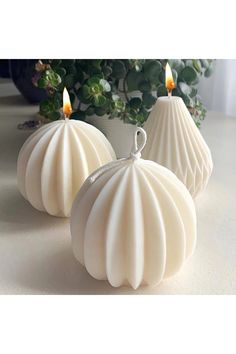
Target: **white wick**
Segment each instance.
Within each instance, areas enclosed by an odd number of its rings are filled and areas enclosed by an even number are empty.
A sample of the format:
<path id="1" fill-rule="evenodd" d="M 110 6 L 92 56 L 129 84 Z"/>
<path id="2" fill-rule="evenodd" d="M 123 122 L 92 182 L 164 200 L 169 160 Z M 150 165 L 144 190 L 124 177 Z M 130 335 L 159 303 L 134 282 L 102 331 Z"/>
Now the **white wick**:
<path id="1" fill-rule="evenodd" d="M 144 129 L 140 127 L 138 127 L 135 132 L 134 134 L 134 138 L 133 145 L 130 155 L 130 157 L 136 159 L 141 157 L 141 152 L 146 144 L 147 139 L 147 135 Z M 141 136 L 142 140 L 140 146 L 138 147 L 137 139 L 138 135 L 138 133 L 141 133 Z"/>
<path id="2" fill-rule="evenodd" d="M 114 161 L 108 163 L 104 165 L 90 175 L 87 180 L 87 183 L 91 184 L 95 182 L 101 175 L 112 168 L 115 168 L 121 166 L 131 158 L 132 159 L 137 159 L 141 157 L 141 152 L 143 149 L 146 143 L 147 137 L 145 130 L 139 127 L 135 131 L 134 135 L 133 146 L 130 155 L 130 157 L 126 158 L 124 158 Z M 137 138 L 139 131 L 141 134 L 142 140 L 140 145 L 138 148 Z"/>

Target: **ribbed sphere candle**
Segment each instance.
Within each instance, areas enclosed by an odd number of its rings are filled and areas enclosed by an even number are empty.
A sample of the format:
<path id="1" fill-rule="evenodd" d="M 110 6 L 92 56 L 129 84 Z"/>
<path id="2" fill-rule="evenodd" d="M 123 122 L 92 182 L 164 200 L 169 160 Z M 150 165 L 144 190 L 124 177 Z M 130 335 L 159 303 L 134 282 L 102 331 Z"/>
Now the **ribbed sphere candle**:
<path id="1" fill-rule="evenodd" d="M 21 193 L 37 210 L 44 211 L 54 216 L 69 217 L 73 199 L 87 177 L 95 170 L 106 163 L 115 159 L 115 154 L 110 144 L 103 134 L 96 128 L 84 122 L 66 118 L 43 126 L 28 138 L 22 147 L 19 154 L 17 164 L 17 170 L 18 186 Z"/>
<path id="2" fill-rule="evenodd" d="M 155 285 L 165 278 L 173 275 L 179 271 L 187 257 L 193 253 L 196 241 L 196 217 L 194 203 L 187 189 L 172 172 L 156 163 L 139 158 L 142 145 L 139 149 L 135 147 L 129 158 L 124 159 L 109 163 L 96 171 L 87 179 L 78 194 L 73 204 L 71 218 L 71 225 L 72 245 L 75 256 L 93 277 L 100 280 L 108 280 L 112 286 L 117 287 L 124 284 L 129 285 L 135 289 L 142 284 Z M 139 128 L 142 135 L 146 133 Z"/>
<path id="3" fill-rule="evenodd" d="M 152 160 L 170 169 L 186 186 L 193 197 L 197 196 L 206 187 L 213 168 L 211 153 L 199 130 L 196 126 L 188 110 L 181 97 L 159 97 L 147 121 L 144 126 L 149 138 L 143 152 L 143 157 L 147 159 Z"/>

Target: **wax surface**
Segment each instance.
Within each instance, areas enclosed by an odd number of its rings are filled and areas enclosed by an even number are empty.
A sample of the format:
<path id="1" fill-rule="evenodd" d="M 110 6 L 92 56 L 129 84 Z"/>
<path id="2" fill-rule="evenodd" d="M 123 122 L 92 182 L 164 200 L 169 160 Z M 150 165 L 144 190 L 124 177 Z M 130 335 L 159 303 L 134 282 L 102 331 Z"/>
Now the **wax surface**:
<path id="1" fill-rule="evenodd" d="M 106 165 L 88 178 L 79 192 L 73 204 L 71 218 L 71 225 L 72 245 L 75 256 L 94 278 L 102 280 L 107 279 L 112 286 L 117 287 L 125 284 L 137 289 L 141 284 L 148 285 L 157 285 L 162 279 L 174 275 L 182 266 L 186 258 L 193 253 L 196 241 L 196 217 L 194 204 L 191 196 L 186 188 L 171 171 L 151 161 L 144 160 L 140 158 L 127 158 Z"/>
<path id="2" fill-rule="evenodd" d="M 154 161 L 172 170 L 177 176 L 186 186 L 193 197 L 197 196 L 206 186 L 212 171 L 213 166 L 211 153 L 199 130 L 196 126 L 188 110 L 181 97 L 160 97 L 157 101 L 147 121 L 144 126 L 148 136 L 148 140 L 143 152 L 142 156 L 147 159 Z"/>
<path id="3" fill-rule="evenodd" d="M 66 119 L 57 121 L 46 125 L 39 129 L 27 139 L 20 151 L 18 158 L 17 167 L 18 187 L 23 196 L 37 209 L 41 211 L 45 211 L 52 215 L 64 217 L 69 217 L 73 200 L 76 194 L 89 174 L 99 167 L 112 160 L 115 159 L 115 154 L 110 144 L 103 134 L 96 128 L 84 122 Z"/>

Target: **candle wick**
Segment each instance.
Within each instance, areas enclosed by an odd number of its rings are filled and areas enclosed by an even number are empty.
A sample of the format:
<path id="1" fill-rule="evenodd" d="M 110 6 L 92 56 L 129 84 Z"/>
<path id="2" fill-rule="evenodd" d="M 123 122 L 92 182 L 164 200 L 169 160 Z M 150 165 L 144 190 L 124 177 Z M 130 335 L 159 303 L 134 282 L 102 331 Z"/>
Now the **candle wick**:
<path id="1" fill-rule="evenodd" d="M 130 158 L 133 159 L 139 159 L 141 156 L 141 152 L 143 149 L 146 143 L 147 137 L 145 130 L 138 126 L 134 134 L 134 140 L 132 149 L 130 154 Z M 137 138 L 138 134 L 139 132 L 141 135 L 142 141 L 139 147 L 138 146 Z"/>
<path id="2" fill-rule="evenodd" d="M 168 98 L 171 98 L 172 94 L 172 91 L 170 90 L 168 90 Z"/>

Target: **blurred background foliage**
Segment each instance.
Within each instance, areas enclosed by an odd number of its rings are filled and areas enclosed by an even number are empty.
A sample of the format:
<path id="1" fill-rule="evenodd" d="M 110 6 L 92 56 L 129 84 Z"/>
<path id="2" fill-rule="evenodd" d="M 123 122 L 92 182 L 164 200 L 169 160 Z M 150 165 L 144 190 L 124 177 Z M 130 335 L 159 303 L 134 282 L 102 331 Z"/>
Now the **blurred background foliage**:
<path id="1" fill-rule="evenodd" d="M 182 97 L 192 116 L 197 126 L 200 127 L 201 121 L 205 118 L 206 110 L 198 94 L 198 83 L 201 76 L 209 77 L 213 70 L 213 60 L 206 59 L 111 59 L 86 60 L 82 59 L 70 59 L 65 60 L 55 59 L 39 61 L 35 66 L 35 73 L 32 79 L 35 86 L 46 90 L 47 98 L 40 102 L 40 114 L 51 120 L 56 120 L 61 117 L 62 93 L 64 87 L 68 88 L 73 108 L 72 119 L 86 120 L 91 115 L 106 116 L 110 119 L 117 117 L 127 123 L 139 125 L 143 125 L 158 97 L 168 95 L 165 86 L 165 68 L 167 61 L 170 64 L 176 87 L 171 94 Z"/>

